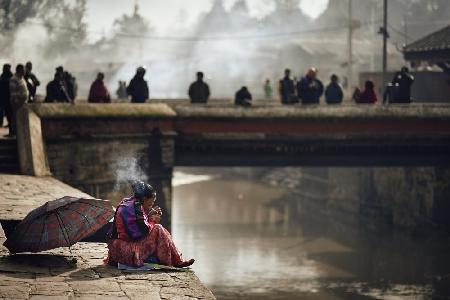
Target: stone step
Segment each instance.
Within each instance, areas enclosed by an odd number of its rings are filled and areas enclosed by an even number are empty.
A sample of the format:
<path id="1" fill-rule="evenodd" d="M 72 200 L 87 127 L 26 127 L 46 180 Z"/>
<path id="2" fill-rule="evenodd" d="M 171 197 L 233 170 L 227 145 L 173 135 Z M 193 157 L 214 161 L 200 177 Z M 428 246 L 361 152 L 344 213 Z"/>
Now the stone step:
<path id="1" fill-rule="evenodd" d="M 2 164 L 0 167 L 0 174 L 20 174 L 20 169 L 18 165 L 9 165 L 3 166 Z"/>
<path id="2" fill-rule="evenodd" d="M 16 174 L 20 171 L 19 165 L 17 145 L 16 139 L 8 138 L 2 138 L 0 141 L 0 173 Z"/>
<path id="3" fill-rule="evenodd" d="M 5 156 L 12 157 L 10 156 L 17 157 L 17 148 L 15 147 L 4 147 L 0 146 L 0 156 Z"/>

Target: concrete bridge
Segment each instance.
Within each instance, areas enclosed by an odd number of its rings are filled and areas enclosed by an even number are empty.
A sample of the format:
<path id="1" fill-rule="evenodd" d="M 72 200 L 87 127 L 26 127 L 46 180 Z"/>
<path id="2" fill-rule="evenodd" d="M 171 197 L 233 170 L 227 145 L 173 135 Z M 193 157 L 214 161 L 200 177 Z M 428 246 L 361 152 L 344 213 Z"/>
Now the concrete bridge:
<path id="1" fill-rule="evenodd" d="M 21 126 L 18 130 L 18 139 L 21 173 L 32 175 L 43 175 L 51 173 L 57 178 L 92 195 L 103 195 L 117 188 L 125 179 L 138 175 L 146 177 L 158 189 L 163 208 L 170 214 L 172 169 L 176 166 L 403 166 L 441 166 L 450 164 L 450 105 L 348 106 L 296 106 L 264 105 L 246 108 L 229 105 L 197 105 L 161 102 L 149 104 L 34 104 L 26 106 L 20 113 Z M 137 168 L 130 171 L 130 165 Z"/>

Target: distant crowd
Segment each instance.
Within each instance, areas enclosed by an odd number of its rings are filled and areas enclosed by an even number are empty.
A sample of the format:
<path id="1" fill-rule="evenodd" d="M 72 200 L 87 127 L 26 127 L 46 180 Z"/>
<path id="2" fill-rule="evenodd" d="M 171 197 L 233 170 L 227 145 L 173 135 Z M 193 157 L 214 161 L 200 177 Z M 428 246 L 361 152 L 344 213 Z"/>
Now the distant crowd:
<path id="1" fill-rule="evenodd" d="M 293 104 L 297 103 L 308 104 L 319 104 L 323 93 L 325 96 L 325 100 L 327 104 L 338 104 L 342 103 L 344 95 L 342 86 L 340 85 L 338 76 L 334 74 L 330 76 L 330 82 L 325 89 L 322 81 L 317 78 L 318 71 L 315 67 L 308 70 L 305 76 L 298 81 L 291 79 L 291 71 L 288 69 L 285 70 L 285 76 L 280 80 L 279 85 L 280 96 L 282 104 Z M 400 72 L 396 73 L 391 83 L 389 83 L 383 95 L 383 103 L 411 103 L 411 87 L 414 81 L 414 77 L 409 72 L 408 67 L 403 67 Z M 378 101 L 375 91 L 375 84 L 371 81 L 367 79 L 363 90 L 356 88 L 352 96 L 352 100 L 359 104 L 372 104 Z M 269 83 L 266 80 L 266 85 Z"/>
<path id="2" fill-rule="evenodd" d="M 32 71 L 32 63 L 28 62 L 24 65 L 18 64 L 15 69 L 15 74 L 12 73 L 10 64 L 4 64 L 2 73 L 0 77 L 0 125 L 3 126 L 4 114 L 7 118 L 9 129 L 9 135 L 16 135 L 15 120 L 17 111 L 27 102 L 36 102 L 36 90 L 41 83 Z M 326 103 L 331 105 L 342 103 L 344 96 L 343 89 L 339 82 L 339 78 L 336 74 L 331 75 L 329 84 L 325 87 L 318 77 L 318 69 L 310 68 L 306 74 L 298 80 L 296 78 L 292 79 L 290 69 L 286 69 L 283 78 L 278 81 L 277 88 L 282 104 L 290 105 L 295 104 L 319 104 L 322 96 L 324 95 Z M 78 88 L 76 78 L 61 66 L 55 69 L 54 79 L 47 84 L 45 102 L 57 102 L 74 103 Z M 411 103 L 411 87 L 415 78 L 410 74 L 408 68 L 404 67 L 396 73 L 392 81 L 387 86 L 383 94 L 383 103 Z M 134 76 L 127 86 L 126 81 L 120 81 L 116 94 L 119 99 L 131 99 L 131 103 L 144 103 L 150 97 L 148 82 L 144 79 L 146 72 L 145 67 L 138 67 Z M 196 72 L 197 79 L 189 86 L 188 93 L 191 103 L 207 103 L 211 94 L 209 86 L 204 80 L 204 72 Z M 96 78 L 89 88 L 88 103 L 111 103 L 111 95 L 104 81 L 104 73 L 98 73 Z M 356 88 L 351 98 L 357 103 L 374 104 L 377 100 L 374 82 L 367 80 L 363 89 Z M 235 93 L 234 102 L 237 106 L 252 106 L 252 95 L 246 86 L 242 86 Z M 269 100 L 274 98 L 274 88 L 269 78 L 263 84 L 265 98 Z"/>

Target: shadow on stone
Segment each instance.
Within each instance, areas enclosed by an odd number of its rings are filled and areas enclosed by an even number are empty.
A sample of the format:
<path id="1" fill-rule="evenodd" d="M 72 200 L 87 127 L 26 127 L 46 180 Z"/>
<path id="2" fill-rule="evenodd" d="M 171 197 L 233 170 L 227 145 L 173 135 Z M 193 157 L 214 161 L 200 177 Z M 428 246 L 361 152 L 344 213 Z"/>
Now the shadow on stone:
<path id="1" fill-rule="evenodd" d="M 76 268 L 76 263 L 73 262 L 73 258 L 61 255 L 50 254 L 42 253 L 37 253 L 33 254 L 15 254 L 11 255 L 1 258 L 1 260 L 5 260 L 19 265 L 26 265 L 38 267 L 66 267 L 70 269 Z"/>
<path id="2" fill-rule="evenodd" d="M 5 256 L 0 258 L 0 272 L 7 275 L 7 276 L 19 278 L 28 278 L 32 274 L 42 277 L 52 277 L 76 269 L 77 265 L 71 262 L 71 258 L 63 256 L 51 254 L 16 254 L 14 255 Z"/>

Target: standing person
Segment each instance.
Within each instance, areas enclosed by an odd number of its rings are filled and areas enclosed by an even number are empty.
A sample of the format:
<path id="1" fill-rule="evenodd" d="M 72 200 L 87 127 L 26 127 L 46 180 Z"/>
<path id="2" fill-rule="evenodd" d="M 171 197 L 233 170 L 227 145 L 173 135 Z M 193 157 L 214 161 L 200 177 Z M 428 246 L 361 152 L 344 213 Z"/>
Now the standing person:
<path id="1" fill-rule="evenodd" d="M 301 99 L 303 104 L 320 104 L 320 97 L 322 96 L 324 89 L 322 82 L 317 78 L 317 73 L 318 73 L 317 69 L 313 67 L 313 68 L 309 69 L 305 77 L 304 77 L 298 82 L 297 87 L 298 95 Z"/>
<path id="2" fill-rule="evenodd" d="M 76 79 L 72 74 L 66 71 L 64 71 L 64 75 L 63 77 L 66 84 L 67 89 L 67 93 L 70 99 L 70 102 L 73 104 L 77 96 L 78 86 Z"/>
<path id="3" fill-rule="evenodd" d="M 96 80 L 91 84 L 89 95 L 88 98 L 88 102 L 93 103 L 110 103 L 111 99 L 110 94 L 107 87 L 104 82 L 104 75 L 102 72 L 98 72 Z"/>
<path id="4" fill-rule="evenodd" d="M 120 99 L 127 99 L 128 95 L 126 89 L 126 82 L 124 81 L 119 80 L 118 83 L 118 88 L 116 92 L 117 97 Z"/>
<path id="5" fill-rule="evenodd" d="M 27 84 L 27 86 L 29 93 L 29 97 L 28 101 L 30 102 L 34 102 L 35 100 L 36 93 L 38 85 L 39 86 L 40 86 L 40 82 L 33 72 L 32 71 L 32 64 L 31 62 L 27 62 L 25 66 L 25 74 L 24 78 Z"/>
<path id="6" fill-rule="evenodd" d="M 289 104 L 298 103 L 298 99 L 295 94 L 295 86 L 294 82 L 290 77 L 291 72 L 290 69 L 285 69 L 284 74 L 285 74 L 284 78 L 279 81 L 279 90 L 282 104 Z"/>
<path id="7" fill-rule="evenodd" d="M 68 102 L 68 103 L 72 102 L 70 97 L 67 92 L 67 88 L 66 83 L 63 77 L 65 75 L 61 72 L 56 72 L 54 76 L 54 79 L 47 84 L 46 90 L 47 94 L 46 95 L 45 102 Z"/>
<path id="8" fill-rule="evenodd" d="M 406 67 L 402 67 L 400 72 L 397 72 L 394 77 L 392 83 L 393 85 L 398 87 L 394 98 L 394 102 L 397 103 L 411 103 L 411 87 L 414 81 L 414 76 L 409 73 L 409 69 Z"/>
<path id="9" fill-rule="evenodd" d="M 247 107 L 251 106 L 252 98 L 252 96 L 248 90 L 249 89 L 245 86 L 244 85 L 241 89 L 236 92 L 235 97 L 235 104 L 238 105 Z"/>
<path id="10" fill-rule="evenodd" d="M 196 76 L 197 80 L 190 85 L 188 92 L 189 98 L 190 96 L 191 103 L 207 103 L 208 100 L 210 96 L 210 90 L 208 84 L 203 81 L 204 76 L 203 72 L 197 72 Z"/>
<path id="11" fill-rule="evenodd" d="M 377 97 L 375 92 L 374 89 L 374 84 L 372 81 L 368 80 L 365 83 L 365 89 L 362 93 L 359 88 L 356 88 L 353 97 L 356 103 L 361 104 L 373 104 L 377 101 Z"/>
<path id="12" fill-rule="evenodd" d="M 11 64 L 4 64 L 3 67 L 2 73 L 0 76 L 0 116 L 1 118 L 0 123 L 3 127 L 3 121 L 4 115 L 6 115 L 8 126 L 11 126 L 11 116 L 12 110 L 10 102 L 10 91 L 9 84 L 10 80 L 13 75 L 11 71 Z"/>
<path id="13" fill-rule="evenodd" d="M 385 90 L 383 94 L 383 104 L 390 103 L 395 103 L 396 101 L 398 89 L 398 85 L 396 85 L 391 82 L 386 84 Z"/>
<path id="14" fill-rule="evenodd" d="M 129 198 L 124 198 L 117 207 L 113 222 L 113 226 L 110 235 L 111 240 L 108 244 L 108 255 L 104 262 L 111 265 L 124 264 L 129 266 L 140 267 L 147 261 L 156 261 L 161 264 L 170 266 L 181 267 L 186 267 L 194 264 L 194 258 L 187 261 L 183 260 L 181 254 L 176 247 L 170 233 L 159 223 L 162 213 L 161 209 L 157 206 L 153 207 L 156 200 L 156 192 L 152 186 L 141 181 L 137 181 L 132 184 L 133 196 Z"/>
<path id="15" fill-rule="evenodd" d="M 28 99 L 28 90 L 26 82 L 24 78 L 25 72 L 25 67 L 21 64 L 16 65 L 16 72 L 10 80 L 10 85 L 9 83 L 10 91 L 10 100 L 12 111 L 12 119 L 11 125 L 13 125 L 9 127 L 9 136 L 16 135 L 17 123 L 17 113 L 21 107 L 25 104 Z"/>
<path id="16" fill-rule="evenodd" d="M 65 93 L 67 96 L 68 102 L 73 103 L 74 103 L 75 100 L 77 96 L 78 87 L 76 79 L 71 73 L 66 70 L 61 66 L 56 67 L 56 73 L 59 75 L 54 77 L 62 78 L 64 82 L 63 86 L 64 86 Z"/>
<path id="17" fill-rule="evenodd" d="M 147 81 L 144 78 L 146 71 L 144 67 L 141 66 L 137 68 L 135 76 L 133 77 L 128 86 L 126 90 L 127 94 L 131 96 L 131 102 L 134 103 L 145 103 L 145 102 L 149 97 L 149 90 Z"/>
<path id="18" fill-rule="evenodd" d="M 330 84 L 326 87 L 325 94 L 325 99 L 327 104 L 338 104 L 342 103 L 343 97 L 343 91 L 341 86 L 339 83 L 339 79 L 337 75 L 333 74 L 330 78 Z"/>
<path id="19" fill-rule="evenodd" d="M 265 97 L 267 100 L 271 100 L 273 96 L 273 89 L 272 85 L 270 81 L 270 79 L 266 79 L 265 83 L 264 84 L 264 93 Z"/>

